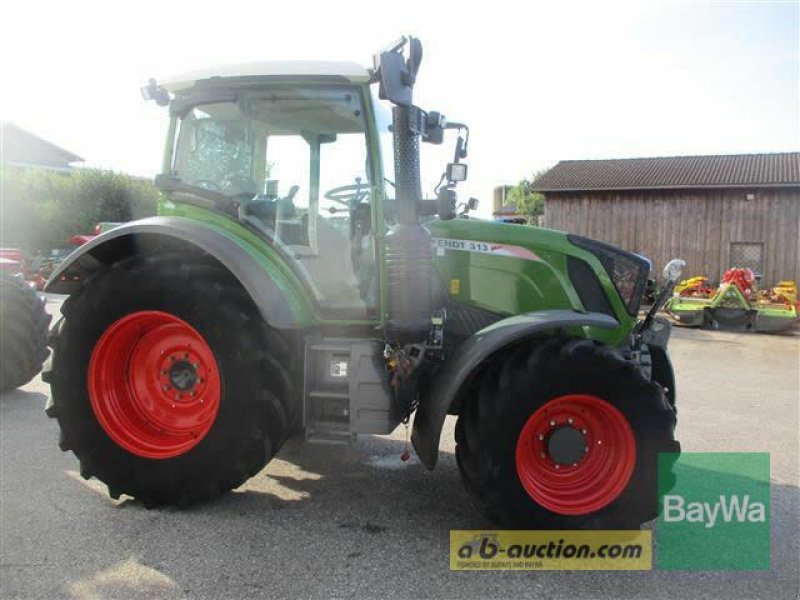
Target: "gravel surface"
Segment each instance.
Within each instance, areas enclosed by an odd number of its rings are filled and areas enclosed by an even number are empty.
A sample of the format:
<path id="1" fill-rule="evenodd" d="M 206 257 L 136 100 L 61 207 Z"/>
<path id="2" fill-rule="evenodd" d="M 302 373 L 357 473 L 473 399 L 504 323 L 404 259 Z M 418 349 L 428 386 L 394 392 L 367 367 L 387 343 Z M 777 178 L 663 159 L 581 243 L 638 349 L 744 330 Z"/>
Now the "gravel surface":
<path id="1" fill-rule="evenodd" d="M 133 499 L 110 500 L 101 482 L 81 479 L 75 456 L 58 451 L 56 423 L 42 412 L 50 389 L 38 378 L 22 389 L 0 396 L 0 595 L 4 598 L 233 598 L 245 597 L 472 598 L 797 598 L 800 591 L 798 531 L 798 398 L 800 387 L 800 337 L 676 330 L 671 345 L 679 388 L 679 435 L 685 451 L 769 451 L 772 458 L 772 570 L 762 572 L 449 572 L 448 530 L 491 527 L 473 510 L 460 482 L 453 454 L 453 419 L 448 419 L 438 469 L 429 473 L 414 459 L 404 464 L 398 459 L 404 448 L 404 428 L 387 437 L 365 436 L 350 447 L 289 442 L 264 470 L 240 488 L 215 503 L 188 510 L 147 510 Z"/>

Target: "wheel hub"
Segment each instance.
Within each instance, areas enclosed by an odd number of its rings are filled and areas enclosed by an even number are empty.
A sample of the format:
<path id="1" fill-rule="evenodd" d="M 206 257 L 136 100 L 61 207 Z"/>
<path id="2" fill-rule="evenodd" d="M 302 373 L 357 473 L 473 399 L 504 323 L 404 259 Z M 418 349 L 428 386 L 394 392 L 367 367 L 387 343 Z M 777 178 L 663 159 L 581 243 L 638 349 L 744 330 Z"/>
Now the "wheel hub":
<path id="1" fill-rule="evenodd" d="M 173 364 L 168 373 L 170 382 L 172 386 L 181 391 L 188 391 L 195 387 L 198 381 L 197 367 L 193 364 L 185 360 L 179 360 Z"/>
<path id="2" fill-rule="evenodd" d="M 585 436 L 580 430 L 568 425 L 555 427 L 551 433 L 547 436 L 546 443 L 546 452 L 556 465 L 569 466 L 575 465 L 586 455 L 587 441 Z"/>

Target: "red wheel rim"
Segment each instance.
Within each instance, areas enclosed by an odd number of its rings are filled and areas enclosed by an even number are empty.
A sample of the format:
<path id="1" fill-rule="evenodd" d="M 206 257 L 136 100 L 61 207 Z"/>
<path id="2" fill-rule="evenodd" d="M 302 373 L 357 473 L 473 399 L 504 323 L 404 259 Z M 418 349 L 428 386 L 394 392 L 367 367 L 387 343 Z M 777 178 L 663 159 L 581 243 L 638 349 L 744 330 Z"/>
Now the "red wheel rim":
<path id="1" fill-rule="evenodd" d="M 516 447 L 516 471 L 523 488 L 534 501 L 550 511 L 564 515 L 582 515 L 592 513 L 605 507 L 615 500 L 628 484 L 636 463 L 636 442 L 629 421 L 618 409 L 605 400 L 592 395 L 573 394 L 561 396 L 549 401 L 530 416 L 519 435 Z M 554 432 L 569 427 L 582 435 L 584 446 L 581 458 L 569 463 L 558 462 L 552 457 L 549 443 Z M 574 431 L 569 431 L 574 440 L 577 436 Z"/>
<path id="2" fill-rule="evenodd" d="M 91 355 L 88 372 L 88 387 L 91 406 L 100 424 L 112 440 L 131 453 L 145 458 L 164 459 L 179 456 L 197 445 L 210 430 L 218 412 L 220 400 L 220 378 L 216 361 L 210 348 L 198 331 L 177 316 L 157 311 L 142 311 L 127 315 L 110 325 L 99 339 Z"/>

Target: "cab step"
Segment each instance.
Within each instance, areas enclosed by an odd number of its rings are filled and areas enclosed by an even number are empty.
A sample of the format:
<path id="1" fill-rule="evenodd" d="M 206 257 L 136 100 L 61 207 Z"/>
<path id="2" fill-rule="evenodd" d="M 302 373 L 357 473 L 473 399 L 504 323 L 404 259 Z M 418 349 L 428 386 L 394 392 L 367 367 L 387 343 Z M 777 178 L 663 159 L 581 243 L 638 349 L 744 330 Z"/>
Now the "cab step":
<path id="1" fill-rule="evenodd" d="M 306 340 L 303 412 L 303 422 L 306 440 L 327 443 L 351 443 L 359 433 L 389 434 L 399 423 L 392 409 L 392 395 L 383 357 L 383 341 L 342 338 L 311 338 Z"/>

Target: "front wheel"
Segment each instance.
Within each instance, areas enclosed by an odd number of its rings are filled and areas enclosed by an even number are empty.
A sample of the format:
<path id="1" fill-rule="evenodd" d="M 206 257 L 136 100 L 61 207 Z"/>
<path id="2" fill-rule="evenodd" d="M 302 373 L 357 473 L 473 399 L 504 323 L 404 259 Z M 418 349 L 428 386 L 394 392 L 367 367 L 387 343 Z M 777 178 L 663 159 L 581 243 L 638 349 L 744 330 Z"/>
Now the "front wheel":
<path id="1" fill-rule="evenodd" d="M 456 456 L 465 486 L 484 515 L 506 526 L 554 529 L 611 528 L 634 528 L 656 516 L 658 495 L 658 453 L 679 451 L 679 445 L 674 439 L 675 415 L 660 386 L 645 379 L 635 364 L 626 361 L 617 351 L 588 340 L 565 341 L 552 339 L 527 348 L 520 347 L 495 357 L 480 374 L 462 408 L 456 429 Z"/>
<path id="2" fill-rule="evenodd" d="M 55 329 L 52 368 L 47 375 L 53 397 L 47 413 L 59 421 L 62 450 L 72 450 L 80 461 L 83 477 L 94 476 L 106 483 L 112 498 L 124 493 L 139 498 L 148 507 L 163 504 L 185 505 L 209 499 L 237 486 L 259 471 L 278 449 L 286 437 L 291 416 L 291 382 L 281 359 L 289 355 L 279 336 L 264 324 L 247 295 L 223 269 L 202 265 L 184 265 L 156 258 L 115 266 L 89 279 L 63 306 L 64 318 Z"/>

